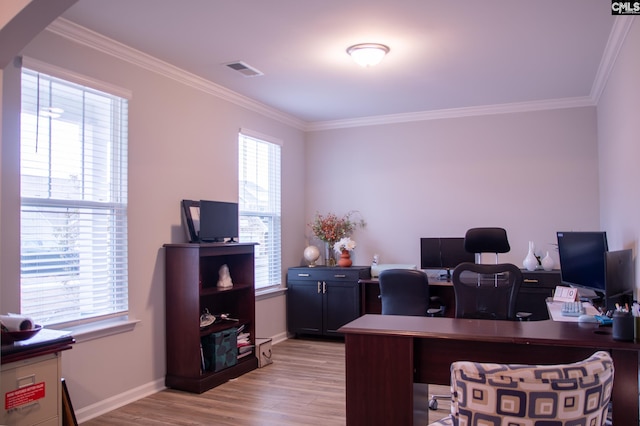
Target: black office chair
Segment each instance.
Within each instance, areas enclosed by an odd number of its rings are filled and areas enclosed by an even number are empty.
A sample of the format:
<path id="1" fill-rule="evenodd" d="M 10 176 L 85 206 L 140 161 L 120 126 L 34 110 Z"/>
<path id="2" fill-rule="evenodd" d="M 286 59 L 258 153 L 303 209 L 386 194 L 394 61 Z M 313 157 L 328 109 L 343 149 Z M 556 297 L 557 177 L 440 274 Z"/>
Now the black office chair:
<path id="1" fill-rule="evenodd" d="M 464 246 L 466 251 L 476 255 L 476 263 L 480 263 L 480 257 L 482 253 L 495 253 L 496 258 L 495 263 L 498 264 L 498 253 L 506 253 L 510 251 L 510 247 L 505 229 L 496 227 L 482 227 L 480 228 L 472 228 L 467 231 L 465 235 Z"/>
<path id="2" fill-rule="evenodd" d="M 462 263 L 455 268 L 452 277 L 455 296 L 455 317 L 460 318 L 468 318 L 502 320 L 520 320 L 522 315 L 516 312 L 516 299 L 523 279 L 521 270 L 511 263 L 493 264 Z"/>
<path id="3" fill-rule="evenodd" d="M 427 275 L 423 271 L 408 269 L 390 269 L 380 272 L 379 277 L 380 297 L 382 305 L 382 315 L 435 316 L 442 311 L 438 308 L 430 308 L 432 300 L 429 294 L 429 287 Z"/>
<path id="4" fill-rule="evenodd" d="M 532 313 L 516 312 L 516 299 L 522 280 L 522 274 L 519 268 L 512 264 L 504 263 L 498 264 L 498 254 L 510 252 L 510 247 L 505 229 L 496 227 L 470 228 L 465 235 L 464 246 L 466 251 L 476 254 L 476 263 L 461 263 L 454 269 L 452 280 L 455 296 L 455 316 L 459 318 L 472 318 L 502 320 L 512 319 L 527 320 Z M 480 264 L 482 253 L 495 253 L 495 264 Z M 437 399 L 449 399 L 451 395 L 432 395 L 428 407 L 433 410 L 437 409 Z"/>

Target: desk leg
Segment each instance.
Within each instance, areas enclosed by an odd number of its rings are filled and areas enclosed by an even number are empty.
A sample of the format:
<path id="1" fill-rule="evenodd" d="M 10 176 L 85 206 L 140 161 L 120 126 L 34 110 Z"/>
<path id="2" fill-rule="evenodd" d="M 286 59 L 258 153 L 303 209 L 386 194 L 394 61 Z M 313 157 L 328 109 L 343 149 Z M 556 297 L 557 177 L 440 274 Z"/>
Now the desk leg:
<path id="1" fill-rule="evenodd" d="M 639 356 L 637 351 L 614 350 L 611 351 L 614 364 L 615 371 L 613 393 L 612 397 L 613 403 L 613 410 L 612 417 L 613 425 L 639 425 L 639 393 L 638 371 Z"/>
<path id="2" fill-rule="evenodd" d="M 413 425 L 413 339 L 409 337 L 400 337 L 346 334 L 345 341 L 346 365 L 346 418 L 348 426 L 403 425 Z"/>

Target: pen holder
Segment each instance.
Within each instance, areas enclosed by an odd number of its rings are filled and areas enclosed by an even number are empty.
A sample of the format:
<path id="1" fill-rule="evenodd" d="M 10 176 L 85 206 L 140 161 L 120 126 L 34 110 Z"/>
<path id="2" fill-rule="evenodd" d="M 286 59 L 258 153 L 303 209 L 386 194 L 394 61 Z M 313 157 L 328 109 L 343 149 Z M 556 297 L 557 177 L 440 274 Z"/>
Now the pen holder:
<path id="1" fill-rule="evenodd" d="M 622 312 L 616 311 L 613 315 L 613 325 L 612 336 L 614 340 L 625 341 L 634 341 L 634 336 L 635 320 L 631 313 L 627 312 Z"/>

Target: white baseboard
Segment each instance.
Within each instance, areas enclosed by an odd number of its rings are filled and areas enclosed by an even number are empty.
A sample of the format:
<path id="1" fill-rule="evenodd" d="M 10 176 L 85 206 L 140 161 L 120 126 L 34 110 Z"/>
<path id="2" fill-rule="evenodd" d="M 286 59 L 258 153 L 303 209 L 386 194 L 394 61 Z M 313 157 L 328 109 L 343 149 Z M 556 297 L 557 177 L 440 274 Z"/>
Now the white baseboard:
<path id="1" fill-rule="evenodd" d="M 101 415 L 148 396 L 161 391 L 165 389 L 164 378 L 162 378 L 112 397 L 75 411 L 76 417 L 79 424 L 88 421 Z M 289 338 L 286 332 L 283 332 L 271 337 L 273 345 L 286 340 Z"/>
<path id="2" fill-rule="evenodd" d="M 99 402 L 75 411 L 78 423 L 80 424 L 87 421 L 113 410 L 165 389 L 164 378 L 162 378 L 139 387 L 130 390 Z"/>
<path id="3" fill-rule="evenodd" d="M 288 339 L 289 337 L 287 333 L 288 332 L 283 332 L 271 337 L 272 339 L 272 344 L 276 344 L 284 341 Z"/>

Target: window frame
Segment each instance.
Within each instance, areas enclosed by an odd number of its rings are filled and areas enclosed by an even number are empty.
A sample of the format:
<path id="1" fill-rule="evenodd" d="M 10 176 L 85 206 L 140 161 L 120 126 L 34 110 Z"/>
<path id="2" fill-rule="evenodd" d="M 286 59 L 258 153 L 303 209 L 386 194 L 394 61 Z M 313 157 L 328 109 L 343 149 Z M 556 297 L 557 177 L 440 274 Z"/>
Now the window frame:
<path id="1" fill-rule="evenodd" d="M 25 57 L 22 61 L 22 67 L 34 72 L 42 73 L 60 80 L 85 87 L 91 91 L 102 92 L 120 98 L 125 101 L 125 110 L 121 116 L 125 120 L 119 124 L 127 127 L 122 133 L 123 139 L 118 145 L 118 149 L 123 150 L 124 163 L 120 164 L 117 180 L 124 179 L 120 186 L 122 190 L 123 198 L 117 202 L 111 201 L 103 203 L 88 201 L 81 202 L 88 208 L 92 204 L 97 205 L 102 209 L 112 209 L 113 205 L 118 205 L 124 208 L 124 237 L 120 240 L 125 254 L 119 264 L 124 264 L 124 284 L 116 287 L 122 289 L 126 292 L 125 301 L 126 308 L 109 314 L 101 314 L 70 320 L 45 324 L 50 328 L 78 329 L 94 338 L 99 336 L 99 329 L 104 328 L 111 329 L 110 334 L 119 330 L 130 330 L 137 321 L 129 321 L 128 270 L 128 234 L 127 230 L 128 182 L 128 103 L 132 97 L 130 91 L 58 67 Z M 44 198 L 40 200 L 29 197 L 24 197 L 20 194 L 19 216 L 22 217 L 22 210 L 24 203 L 36 203 L 43 206 L 54 205 L 59 201 Z M 22 299 L 22 286 L 18 285 L 19 298 Z M 18 176 L 22 181 L 22 164 L 18 171 Z M 23 243 L 22 231 L 18 237 L 21 247 Z M 68 206 L 74 204 L 75 200 L 69 200 Z M 22 86 L 22 68 L 19 75 Z M 18 146 L 22 147 L 22 137 Z M 74 206 L 82 208 L 77 202 Z M 18 273 L 20 277 L 22 283 L 22 273 Z"/>
<path id="2" fill-rule="evenodd" d="M 276 243 L 277 247 L 265 247 L 265 243 L 256 245 L 256 285 L 258 281 L 261 251 L 266 251 L 269 284 L 255 288 L 256 294 L 263 294 L 284 289 L 282 274 L 282 150 L 283 144 L 281 140 L 242 127 L 238 134 L 238 171 L 239 193 L 238 200 L 239 208 L 240 242 L 255 242 L 260 243 L 260 241 L 243 241 L 242 234 L 242 228 L 243 218 L 268 216 L 272 218 L 271 226 L 278 232 Z M 275 211 L 255 210 L 247 210 L 243 204 L 243 193 L 244 187 L 241 180 L 243 169 L 243 150 L 242 145 L 244 137 L 254 140 L 259 143 L 263 143 L 278 147 L 276 164 L 269 163 L 268 167 L 277 167 L 277 171 L 269 171 L 270 183 L 277 185 L 276 195 L 267 190 L 277 199 L 268 201 L 272 210 L 276 204 Z"/>

